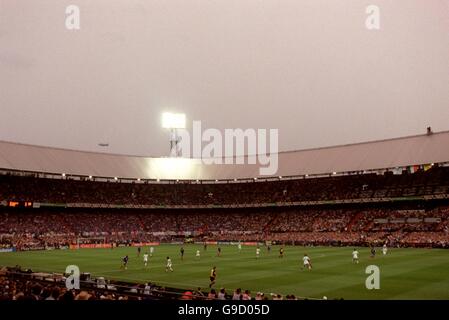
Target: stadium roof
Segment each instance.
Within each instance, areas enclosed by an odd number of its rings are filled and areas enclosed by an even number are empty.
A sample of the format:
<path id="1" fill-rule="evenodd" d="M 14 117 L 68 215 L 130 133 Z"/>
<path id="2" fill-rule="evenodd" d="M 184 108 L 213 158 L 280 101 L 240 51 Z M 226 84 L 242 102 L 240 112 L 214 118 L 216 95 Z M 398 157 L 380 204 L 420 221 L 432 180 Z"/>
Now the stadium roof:
<path id="1" fill-rule="evenodd" d="M 134 179 L 167 179 L 210 180 L 237 179 L 263 177 L 259 173 L 259 165 L 245 163 L 240 165 L 207 165 L 192 159 L 176 158 L 154 158 L 79 151 L 21 144 L 8 142 L 0 142 L 0 169 L 48 173 L 102 177 L 114 177 Z M 278 171 L 272 176 L 295 176 L 324 174 L 371 170 L 449 162 L 449 131 L 425 135 L 420 135 L 377 141 L 321 148 L 279 153 L 279 160 Z"/>

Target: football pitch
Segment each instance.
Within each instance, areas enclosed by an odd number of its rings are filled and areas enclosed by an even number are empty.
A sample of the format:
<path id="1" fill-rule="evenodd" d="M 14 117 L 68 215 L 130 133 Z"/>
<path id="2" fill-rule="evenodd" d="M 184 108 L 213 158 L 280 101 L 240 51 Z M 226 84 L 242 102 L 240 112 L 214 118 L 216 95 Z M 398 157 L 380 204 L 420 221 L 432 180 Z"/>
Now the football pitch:
<path id="1" fill-rule="evenodd" d="M 88 272 L 95 276 L 103 276 L 107 279 L 122 280 L 141 283 L 152 282 L 162 286 L 190 289 L 202 288 L 208 292 L 210 268 L 217 266 L 217 279 L 215 289 L 225 288 L 229 294 L 236 288 L 249 289 L 254 297 L 257 290 L 266 293 L 294 294 L 298 297 L 340 299 L 449 299 L 449 250 L 433 249 L 389 248 L 388 254 L 384 256 L 378 248 L 376 258 L 370 258 L 368 248 L 358 248 L 360 264 L 352 264 L 352 247 L 310 247 L 286 246 L 284 258 L 279 258 L 279 247 L 273 246 L 270 253 L 262 246 L 260 258 L 256 260 L 256 247 L 244 245 L 240 253 L 237 246 L 222 245 L 222 257 L 217 257 L 217 247 L 210 244 L 205 251 L 202 245 L 184 245 L 185 250 L 184 261 L 180 257 L 180 245 L 167 245 L 154 246 L 154 254 L 149 260 L 149 266 L 144 268 L 142 255 L 149 249 L 143 248 L 140 257 L 137 257 L 137 249 L 133 247 L 121 247 L 112 249 L 91 249 L 39 251 L 0 253 L 0 266 L 19 266 L 37 271 L 63 273 L 67 265 L 77 265 L 81 272 Z M 368 276 L 364 271 L 368 265 L 377 265 L 380 271 L 380 289 L 367 290 L 365 283 Z M 301 269 L 304 252 L 308 254 L 311 259 L 313 267 L 311 271 Z M 165 263 L 167 255 L 172 259 L 174 272 L 165 272 Z M 127 271 L 121 269 L 121 257 L 127 254 L 130 258 Z M 198 260 L 195 256 L 196 250 L 200 250 L 201 256 Z"/>

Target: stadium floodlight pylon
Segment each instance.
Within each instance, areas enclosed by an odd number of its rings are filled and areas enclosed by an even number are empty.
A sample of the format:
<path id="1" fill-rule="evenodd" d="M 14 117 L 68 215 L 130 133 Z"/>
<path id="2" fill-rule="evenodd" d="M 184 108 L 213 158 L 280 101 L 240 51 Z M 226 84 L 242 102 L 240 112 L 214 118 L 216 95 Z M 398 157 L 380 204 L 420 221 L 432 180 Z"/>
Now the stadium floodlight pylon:
<path id="1" fill-rule="evenodd" d="M 172 113 L 166 112 L 162 114 L 162 127 L 170 130 L 170 157 L 177 157 L 181 156 L 181 151 L 179 145 L 181 139 L 178 133 L 178 129 L 185 129 L 186 125 L 186 118 L 185 114 L 177 113 Z"/>

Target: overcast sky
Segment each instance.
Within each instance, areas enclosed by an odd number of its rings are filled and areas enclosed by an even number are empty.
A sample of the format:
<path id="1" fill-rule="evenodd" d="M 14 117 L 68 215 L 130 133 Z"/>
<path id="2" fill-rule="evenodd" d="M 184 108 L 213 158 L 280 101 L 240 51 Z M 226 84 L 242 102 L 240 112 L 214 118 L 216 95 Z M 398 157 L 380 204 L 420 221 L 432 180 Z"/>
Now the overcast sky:
<path id="1" fill-rule="evenodd" d="M 436 131 L 449 130 L 449 0 L 344 0 L 98 0 L 0 0 L 0 140 L 104 152 L 159 156 L 168 154 L 168 135 L 160 126 L 161 113 L 165 111 L 185 112 L 189 121 L 200 120 L 208 128 L 278 128 L 280 151 L 333 145 L 424 133 L 429 124 Z M 81 30 L 73 31 L 65 28 L 65 8 L 71 4 L 79 5 L 81 12 Z M 380 30 L 367 30 L 365 7 L 375 3 L 380 9 Z M 98 148 L 98 142 L 109 142 L 110 148 Z"/>

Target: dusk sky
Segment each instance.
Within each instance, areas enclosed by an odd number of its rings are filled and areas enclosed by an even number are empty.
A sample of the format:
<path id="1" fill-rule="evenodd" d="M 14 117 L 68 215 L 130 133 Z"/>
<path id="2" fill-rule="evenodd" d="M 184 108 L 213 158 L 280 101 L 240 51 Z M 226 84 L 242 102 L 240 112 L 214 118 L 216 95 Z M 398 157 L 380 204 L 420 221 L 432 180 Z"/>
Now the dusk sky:
<path id="1" fill-rule="evenodd" d="M 155 156 L 168 155 L 168 132 L 161 128 L 161 115 L 163 111 L 186 112 L 188 121 L 201 120 L 204 128 L 278 128 L 280 151 L 318 147 L 420 134 L 430 125 L 434 131 L 449 130 L 449 0 L 344 0 L 87 0 L 0 0 L 0 140 L 92 151 Z M 80 30 L 68 30 L 65 25 L 66 7 L 73 4 L 80 7 Z M 380 10 L 380 30 L 368 30 L 365 25 L 367 5 L 377 5 Z M 98 147 L 99 142 L 109 142 L 109 148 Z"/>

